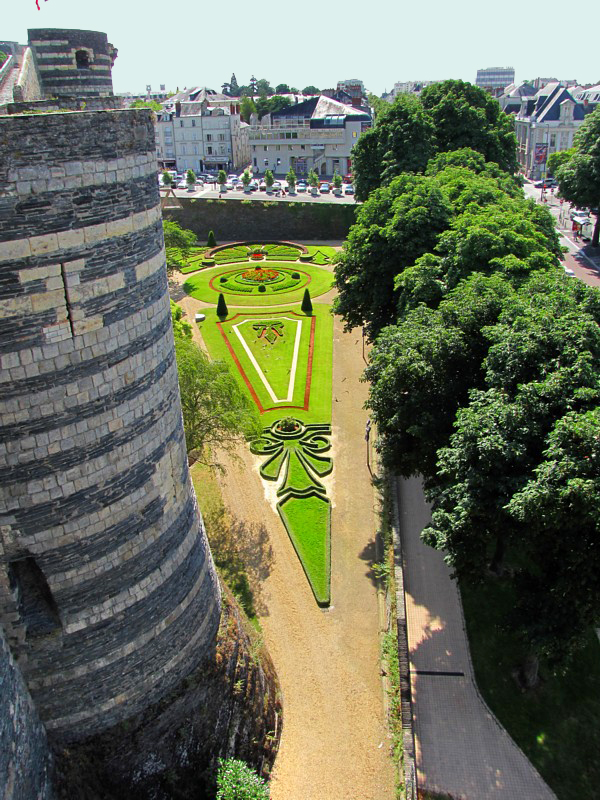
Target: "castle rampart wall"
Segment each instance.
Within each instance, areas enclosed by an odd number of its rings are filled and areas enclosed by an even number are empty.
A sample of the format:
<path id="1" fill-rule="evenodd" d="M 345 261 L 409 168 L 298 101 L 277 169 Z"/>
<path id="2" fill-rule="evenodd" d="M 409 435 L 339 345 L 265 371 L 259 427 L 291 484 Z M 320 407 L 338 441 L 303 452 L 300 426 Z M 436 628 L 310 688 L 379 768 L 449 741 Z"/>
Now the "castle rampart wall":
<path id="1" fill-rule="evenodd" d="M 47 731 L 61 741 L 80 739 L 110 727 L 164 696 L 196 666 L 212 646 L 221 615 L 218 583 L 188 473 L 173 346 L 156 167 L 153 114 L 148 109 L 0 117 L 0 183 L 7 187 L 0 204 L 0 617 Z"/>

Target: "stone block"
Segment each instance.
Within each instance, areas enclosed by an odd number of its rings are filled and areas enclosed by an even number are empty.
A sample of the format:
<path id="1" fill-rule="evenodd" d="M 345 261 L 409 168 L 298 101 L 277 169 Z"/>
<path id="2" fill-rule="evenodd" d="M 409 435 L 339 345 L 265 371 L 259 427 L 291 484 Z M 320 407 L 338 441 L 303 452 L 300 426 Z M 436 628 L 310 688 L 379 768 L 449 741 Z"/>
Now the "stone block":
<path id="1" fill-rule="evenodd" d="M 44 255 L 48 253 L 54 252 L 59 248 L 57 234 L 52 233 L 39 236 L 30 237 L 29 241 L 32 255 Z"/>

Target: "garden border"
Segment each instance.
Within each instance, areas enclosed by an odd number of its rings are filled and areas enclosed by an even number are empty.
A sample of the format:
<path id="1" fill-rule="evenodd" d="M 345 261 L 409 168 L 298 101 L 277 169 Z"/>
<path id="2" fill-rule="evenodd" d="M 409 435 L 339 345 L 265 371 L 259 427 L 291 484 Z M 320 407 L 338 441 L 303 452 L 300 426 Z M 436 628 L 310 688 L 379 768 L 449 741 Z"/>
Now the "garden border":
<path id="1" fill-rule="evenodd" d="M 243 246 L 248 247 L 252 245 L 257 245 L 258 243 L 247 240 L 245 241 L 238 241 L 216 246 L 206 253 L 206 257 L 214 257 L 214 254 L 222 250 L 238 246 Z M 304 254 L 308 253 L 308 249 L 306 246 L 299 243 L 285 240 L 268 240 L 260 238 L 260 245 L 265 244 L 288 245 L 299 248 L 300 252 Z"/>
<path id="2" fill-rule="evenodd" d="M 261 414 L 267 412 L 283 409 L 294 409 L 308 411 L 312 379 L 316 317 L 312 314 L 310 333 L 305 387 L 304 402 L 303 406 L 295 405 L 281 405 L 265 408 L 262 404 L 250 380 L 240 362 L 222 326 L 222 322 L 217 322 L 217 326 L 225 343 L 229 353 Z M 251 313 L 239 312 L 233 316 L 226 318 L 223 322 L 232 322 L 239 317 L 265 317 L 265 312 L 255 312 Z M 306 315 L 293 311 L 278 311 L 266 313 L 270 315 L 291 314 L 301 319 L 306 319 Z"/>

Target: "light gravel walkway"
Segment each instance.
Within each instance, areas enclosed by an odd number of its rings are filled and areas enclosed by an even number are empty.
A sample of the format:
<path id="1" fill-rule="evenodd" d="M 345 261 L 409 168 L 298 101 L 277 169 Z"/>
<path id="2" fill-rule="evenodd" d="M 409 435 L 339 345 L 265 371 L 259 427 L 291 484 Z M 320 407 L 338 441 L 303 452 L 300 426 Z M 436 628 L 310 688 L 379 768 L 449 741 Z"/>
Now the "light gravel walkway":
<path id="1" fill-rule="evenodd" d="M 424 498 L 421 483 L 417 478 L 397 482 L 404 564 L 404 578 L 416 747 L 418 785 L 420 789 L 447 793 L 462 800 L 552 800 L 555 796 L 531 764 L 483 702 L 475 683 L 458 589 L 440 552 L 424 545 L 420 539 L 420 532 L 428 522 L 430 513 Z"/>

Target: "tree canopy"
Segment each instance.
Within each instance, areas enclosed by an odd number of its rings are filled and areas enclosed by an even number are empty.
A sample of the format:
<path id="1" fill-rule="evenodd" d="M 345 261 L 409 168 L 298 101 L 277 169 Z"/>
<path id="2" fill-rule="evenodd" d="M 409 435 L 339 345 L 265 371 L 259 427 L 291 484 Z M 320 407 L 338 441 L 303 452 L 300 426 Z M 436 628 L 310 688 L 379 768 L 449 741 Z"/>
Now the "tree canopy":
<path id="1" fill-rule="evenodd" d="M 600 156 L 600 108 L 587 116 L 574 138 L 574 153 L 568 161 L 558 168 L 556 175 L 559 182 L 560 192 L 563 197 L 578 206 L 596 209 L 596 222 L 592 238 L 592 246 L 598 247 L 600 236 Z"/>
<path id="2" fill-rule="evenodd" d="M 512 174 L 517 170 L 516 145 L 512 118 L 501 111 L 498 102 L 482 89 L 462 81 L 449 80 L 426 87 L 419 98 L 412 95 L 402 94 L 387 108 L 378 107 L 375 126 L 361 136 L 353 149 L 353 164 L 357 199 L 364 200 L 374 188 L 387 185 L 395 177 L 405 171 L 423 172 L 429 159 L 437 153 L 469 148 L 480 153 L 486 161 L 496 163 L 501 171 Z"/>
<path id="3" fill-rule="evenodd" d="M 218 466 L 218 451 L 232 453 L 240 442 L 258 436 L 261 431 L 258 412 L 255 405 L 240 388 L 224 362 L 210 360 L 196 344 L 187 338 L 176 337 L 175 348 L 187 451 L 194 451 L 202 463 Z"/>

